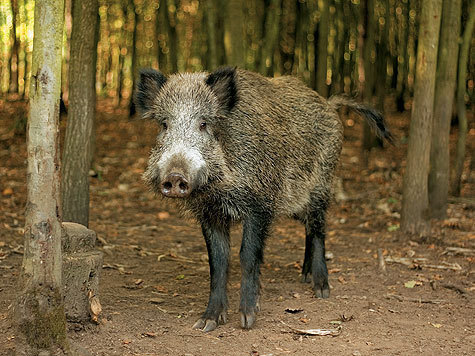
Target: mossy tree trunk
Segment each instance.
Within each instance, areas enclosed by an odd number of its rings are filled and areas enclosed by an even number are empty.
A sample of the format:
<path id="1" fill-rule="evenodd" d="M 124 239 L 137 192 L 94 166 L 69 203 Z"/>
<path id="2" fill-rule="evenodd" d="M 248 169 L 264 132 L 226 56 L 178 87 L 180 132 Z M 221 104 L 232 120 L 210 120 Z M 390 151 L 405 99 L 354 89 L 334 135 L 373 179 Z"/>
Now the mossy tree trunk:
<path id="1" fill-rule="evenodd" d="M 422 0 L 421 20 L 419 31 L 419 40 L 417 52 L 415 87 L 414 101 L 410 125 L 406 170 L 403 180 L 403 194 L 401 218 L 401 228 L 405 232 L 427 236 L 430 232 L 430 216 L 428 194 L 428 181 L 430 154 L 430 143 L 433 115 L 435 82 L 440 24 L 441 20 L 442 0 Z"/>
<path id="2" fill-rule="evenodd" d="M 16 300 L 14 314 L 17 330 L 16 339 L 16 354 L 28 356 L 37 355 L 60 355 L 69 353 L 66 332 L 66 323 L 62 293 L 62 279 L 60 181 L 59 135 L 59 109 L 61 70 L 61 61 L 64 9 L 64 0 L 42 0 L 35 3 L 35 15 L 32 75 L 30 93 L 30 105 L 27 150 L 28 155 L 27 176 L 27 203 L 25 221 L 25 239 L 23 263 L 21 272 L 19 294 Z"/>
<path id="3" fill-rule="evenodd" d="M 467 123 L 465 103 L 466 82 L 467 72 L 467 65 L 468 61 L 470 44 L 472 39 L 472 35 L 475 22 L 475 5 L 472 1 L 469 17 L 466 24 L 463 35 L 458 64 L 457 93 L 457 110 L 459 126 L 459 134 L 456 149 L 454 173 L 451 190 L 454 195 L 459 196 L 461 189 L 461 179 L 465 157 L 465 151 L 467 131 Z"/>
<path id="4" fill-rule="evenodd" d="M 461 0 L 443 0 L 443 8 L 439 49 L 437 67 L 436 86 L 434 106 L 434 116 L 432 133 L 430 167 L 431 167 L 428 184 L 429 194 L 429 199 L 432 217 L 442 219 L 446 217 L 449 182 L 449 141 L 450 127 L 456 83 L 458 53 L 459 47 L 458 43 L 460 32 L 461 10 Z"/>
<path id="5" fill-rule="evenodd" d="M 95 103 L 96 95 L 95 91 L 96 55 L 96 48 L 95 37 L 97 21 L 98 0 L 73 0 L 72 7 L 72 16 L 73 22 L 71 38 L 71 55 L 69 67 L 69 101 L 68 120 L 64 145 L 62 175 L 62 195 L 63 217 L 64 221 L 75 222 L 88 227 L 89 215 L 89 172 L 93 154 Z"/>

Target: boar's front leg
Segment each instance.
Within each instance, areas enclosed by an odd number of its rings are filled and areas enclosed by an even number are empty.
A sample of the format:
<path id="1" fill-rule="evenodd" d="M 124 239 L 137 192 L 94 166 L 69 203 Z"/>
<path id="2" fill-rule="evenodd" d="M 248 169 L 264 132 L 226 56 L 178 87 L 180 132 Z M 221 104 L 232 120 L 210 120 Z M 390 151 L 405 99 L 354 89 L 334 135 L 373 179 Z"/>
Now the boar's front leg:
<path id="1" fill-rule="evenodd" d="M 271 218 L 269 214 L 265 213 L 257 213 L 246 218 L 243 222 L 243 235 L 240 253 L 240 259 L 242 275 L 241 284 L 241 299 L 240 304 L 241 324 L 242 328 L 248 329 L 252 327 L 256 319 L 256 313 L 260 308 L 259 302 L 260 288 L 259 275 L 260 277 L 260 265 L 263 260 L 263 253 L 265 240 L 268 234 Z"/>
<path id="2" fill-rule="evenodd" d="M 230 224 L 227 220 L 216 223 L 212 223 L 204 219 L 202 222 L 202 231 L 205 239 L 208 252 L 210 271 L 210 294 L 207 308 L 202 316 L 193 326 L 194 329 L 200 329 L 206 332 L 214 330 L 218 324 L 223 324 L 226 322 L 227 298 L 226 290 L 229 264 L 230 242 L 229 232 L 230 230 Z"/>

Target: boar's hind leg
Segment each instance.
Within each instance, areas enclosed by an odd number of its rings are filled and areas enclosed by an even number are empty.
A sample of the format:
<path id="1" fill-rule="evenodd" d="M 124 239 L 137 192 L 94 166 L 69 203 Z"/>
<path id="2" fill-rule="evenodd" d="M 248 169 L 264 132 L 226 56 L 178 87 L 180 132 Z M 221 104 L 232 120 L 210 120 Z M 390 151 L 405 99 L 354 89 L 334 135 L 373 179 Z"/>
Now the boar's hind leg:
<path id="1" fill-rule="evenodd" d="M 226 290 L 229 262 L 230 241 L 229 236 L 230 225 L 228 221 L 222 222 L 218 225 L 206 221 L 202 223 L 202 230 L 206 243 L 209 257 L 210 275 L 210 294 L 207 308 L 202 316 L 193 326 L 194 329 L 200 329 L 206 332 L 213 330 L 220 324 L 224 324 L 226 320 L 227 299 Z"/>
<path id="2" fill-rule="evenodd" d="M 328 273 L 325 258 L 325 217 L 328 204 L 326 199 L 316 199 L 312 202 L 312 206 L 307 216 L 305 225 L 306 229 L 306 242 L 305 255 L 302 273 L 302 281 L 309 281 L 309 274 L 311 271 L 314 286 L 315 296 L 319 298 L 328 298 L 329 296 Z"/>
<path id="3" fill-rule="evenodd" d="M 265 240 L 268 234 L 271 218 L 269 214 L 265 213 L 258 213 L 245 219 L 243 223 L 243 235 L 240 253 L 240 259 L 242 275 L 241 284 L 241 299 L 240 304 L 241 324 L 242 328 L 248 329 L 252 327 L 256 319 L 256 313 L 260 308 L 259 302 L 260 288 L 259 276 L 260 274 L 260 265 L 263 260 L 263 253 Z"/>

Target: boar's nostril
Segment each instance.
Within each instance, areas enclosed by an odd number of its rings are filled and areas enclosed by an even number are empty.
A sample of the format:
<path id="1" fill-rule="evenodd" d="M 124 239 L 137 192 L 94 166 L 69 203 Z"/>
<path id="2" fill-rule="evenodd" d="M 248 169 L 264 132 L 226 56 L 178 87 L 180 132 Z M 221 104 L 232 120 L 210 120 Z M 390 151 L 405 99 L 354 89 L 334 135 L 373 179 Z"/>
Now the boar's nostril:
<path id="1" fill-rule="evenodd" d="M 184 197 L 188 196 L 190 192 L 189 185 L 187 179 L 183 175 L 176 173 L 171 173 L 162 181 L 161 186 L 161 190 L 162 194 L 168 197 Z"/>

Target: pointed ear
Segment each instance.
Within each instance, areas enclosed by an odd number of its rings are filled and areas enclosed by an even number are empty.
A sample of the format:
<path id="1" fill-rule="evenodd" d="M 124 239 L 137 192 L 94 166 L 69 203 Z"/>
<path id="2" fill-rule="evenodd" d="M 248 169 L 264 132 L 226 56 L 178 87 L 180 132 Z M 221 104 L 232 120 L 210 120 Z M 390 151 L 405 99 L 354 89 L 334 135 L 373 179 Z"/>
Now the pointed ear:
<path id="1" fill-rule="evenodd" d="M 135 103 L 141 112 L 144 118 L 149 118 L 151 114 L 152 105 L 160 90 L 166 82 L 167 80 L 166 76 L 160 72 L 150 68 L 140 70 L 140 80 L 137 86 L 135 97 Z"/>
<path id="2" fill-rule="evenodd" d="M 211 88 L 216 95 L 220 103 L 224 109 L 230 111 L 235 105 L 238 99 L 236 81 L 236 67 L 222 67 L 209 74 L 205 81 L 207 85 Z"/>

